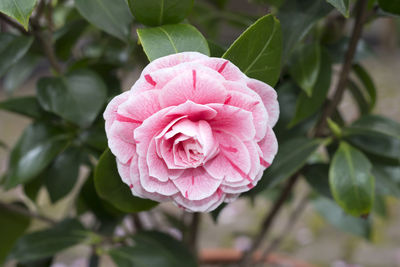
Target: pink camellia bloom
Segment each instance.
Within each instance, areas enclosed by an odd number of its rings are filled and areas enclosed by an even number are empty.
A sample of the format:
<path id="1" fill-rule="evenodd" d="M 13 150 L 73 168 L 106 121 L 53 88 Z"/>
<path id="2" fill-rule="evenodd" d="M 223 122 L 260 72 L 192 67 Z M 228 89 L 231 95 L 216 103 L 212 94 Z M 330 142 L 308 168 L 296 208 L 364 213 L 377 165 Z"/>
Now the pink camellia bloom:
<path id="1" fill-rule="evenodd" d="M 119 173 L 123 181 L 131 188 L 133 195 L 161 202 L 171 201 L 189 211 L 204 212 L 213 210 L 223 202 L 230 202 L 237 198 L 239 194 L 253 188 L 261 178 L 264 170 L 271 164 L 277 151 L 277 141 L 272 128 L 278 119 L 279 107 L 275 90 L 265 83 L 247 77 L 232 63 L 225 59 L 209 57 L 196 52 L 185 52 L 167 56 L 153 61 L 143 71 L 140 77 L 130 90 L 114 98 L 109 104 L 104 114 L 106 132 L 110 149 L 116 157 Z"/>

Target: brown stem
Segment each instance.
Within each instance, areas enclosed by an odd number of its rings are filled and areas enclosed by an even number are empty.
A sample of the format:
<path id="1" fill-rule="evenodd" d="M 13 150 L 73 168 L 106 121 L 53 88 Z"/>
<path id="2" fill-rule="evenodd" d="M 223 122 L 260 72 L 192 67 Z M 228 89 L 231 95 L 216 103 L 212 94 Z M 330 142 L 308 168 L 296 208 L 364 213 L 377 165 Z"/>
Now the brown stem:
<path id="1" fill-rule="evenodd" d="M 140 217 L 139 218 L 139 214 L 135 213 L 134 213 L 132 214 L 131 215 L 132 221 L 136 231 L 142 231 L 144 228 L 143 224 Z"/>
<path id="2" fill-rule="evenodd" d="M 320 136 L 322 135 L 326 125 L 326 121 L 334 112 L 339 103 L 340 103 L 346 88 L 348 82 L 348 78 L 352 65 L 358 42 L 360 40 L 362 32 L 366 17 L 367 9 L 367 0 L 359 0 L 356 5 L 355 9 L 356 13 L 355 23 L 353 28 L 351 37 L 348 48 L 346 52 L 344 62 L 339 76 L 339 80 L 334 94 L 332 99 L 327 105 L 323 112 L 315 131 L 315 136 Z"/>
<path id="3" fill-rule="evenodd" d="M 0 19 L 7 23 L 9 25 L 16 29 L 20 32 L 25 35 L 28 35 L 28 33 L 24 28 L 24 27 L 10 18 L 6 15 L 0 12 Z"/>
<path id="4" fill-rule="evenodd" d="M 265 237 L 267 236 L 276 216 L 283 205 L 289 196 L 291 192 L 299 177 L 299 173 L 295 173 L 289 180 L 281 192 L 277 200 L 271 208 L 269 212 L 262 223 L 261 230 L 254 239 L 252 244 L 249 250 L 244 252 L 241 262 L 240 261 L 239 266 L 244 267 L 251 266 L 252 262 L 252 257 L 254 253 L 258 248 Z"/>
<path id="5" fill-rule="evenodd" d="M 198 233 L 201 217 L 201 213 L 195 212 L 192 216 L 192 220 L 190 226 L 188 235 L 188 243 L 189 247 L 193 254 L 197 255 L 197 241 Z"/>
<path id="6" fill-rule="evenodd" d="M 12 212 L 17 213 L 24 216 L 37 219 L 42 221 L 53 225 L 57 223 L 56 221 L 50 218 L 40 214 L 33 212 L 30 211 L 22 207 L 12 204 L 11 204 L 0 202 L 0 208 L 5 209 Z"/>

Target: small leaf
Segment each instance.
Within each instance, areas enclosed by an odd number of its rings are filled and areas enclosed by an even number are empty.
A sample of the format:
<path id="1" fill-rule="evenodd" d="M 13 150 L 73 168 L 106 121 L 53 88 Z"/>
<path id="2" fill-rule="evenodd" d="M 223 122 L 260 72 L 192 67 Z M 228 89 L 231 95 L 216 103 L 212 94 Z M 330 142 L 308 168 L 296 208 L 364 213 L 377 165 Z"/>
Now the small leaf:
<path id="1" fill-rule="evenodd" d="M 175 24 L 171 25 L 167 25 L 151 28 L 142 28 L 137 30 L 138 37 L 149 60 L 152 61 L 158 58 L 172 54 L 188 51 L 196 51 L 208 55 L 210 54 L 208 45 L 206 40 L 196 28 L 188 24 Z"/>
<path id="2" fill-rule="evenodd" d="M 12 66 L 17 62 L 25 55 L 32 44 L 34 38 L 25 36 L 18 36 L 10 35 L 6 34 L 7 35 L 0 39 L 0 43 L 5 42 L 0 45 L 0 77 Z M 6 35 L 4 34 L 0 34 L 1 35 Z"/>
<path id="3" fill-rule="evenodd" d="M 17 20 L 25 29 L 27 32 L 29 23 L 29 18 L 35 6 L 37 1 L 35 0 L 1 0 L 0 3 L 0 12 L 1 12 Z"/>
<path id="4" fill-rule="evenodd" d="M 347 213 L 356 216 L 360 216 L 369 214 L 373 205 L 374 193 L 374 178 L 371 174 L 371 164 L 367 158 L 360 152 L 346 143 L 342 142 L 333 157 L 329 172 L 329 178 L 331 190 L 335 200 Z"/>
<path id="5" fill-rule="evenodd" d="M 365 69 L 359 64 L 355 64 L 354 66 L 353 64 L 353 70 L 354 72 L 357 76 L 364 86 L 368 94 L 369 98 L 369 111 L 372 111 L 375 106 L 376 100 L 376 88 L 373 81 L 371 77 Z"/>
<path id="6" fill-rule="evenodd" d="M 376 190 L 380 195 L 384 195 L 393 196 L 400 199 L 400 166 L 389 166 L 381 165 L 374 163 L 373 167 L 372 172 L 375 178 Z"/>
<path id="7" fill-rule="evenodd" d="M 129 189 L 128 185 L 124 184 L 118 173 L 115 157 L 108 148 L 100 158 L 95 171 L 94 179 L 96 190 L 99 196 L 109 202 L 121 211 L 128 213 L 149 210 L 159 203 L 146 199 L 144 199 L 133 196 Z"/>
<path id="8" fill-rule="evenodd" d="M 69 73 L 63 77 L 48 77 L 40 79 L 37 85 L 38 100 L 42 107 L 47 111 L 52 112 L 71 122 L 75 123 L 83 127 L 89 126 L 95 119 L 102 108 L 106 98 L 106 86 L 100 77 L 95 73 L 86 69 L 81 69 Z"/>
<path id="9" fill-rule="evenodd" d="M 400 0 L 378 0 L 378 2 L 380 6 L 380 8 L 386 12 L 392 13 L 393 14 L 400 15 Z"/>
<path id="10" fill-rule="evenodd" d="M 26 97 L 12 98 L 2 102 L 0 102 L 0 109 L 5 110 L 36 119 L 40 119 L 44 115 L 44 111 L 43 110 L 40 106 L 36 98 L 37 97 L 28 96 Z"/>
<path id="11" fill-rule="evenodd" d="M 122 247 L 111 249 L 109 253 L 116 264 L 120 267 L 143 267 L 152 266 L 175 267 L 194 267 L 198 266 L 195 259 L 188 250 L 187 247 L 180 242 L 168 235 L 164 233 L 153 231 L 141 232 L 133 236 L 136 245 L 132 246 Z"/>
<path id="12" fill-rule="evenodd" d="M 121 39 L 122 40 L 128 40 L 130 33 L 130 25 L 133 19 L 126 2 L 123 0 L 115 0 L 111 1 L 107 0 L 74 0 L 76 7 L 82 16 L 92 24 L 97 27 L 103 30 L 109 34 Z"/>
<path id="13" fill-rule="evenodd" d="M 222 57 L 229 60 L 237 66 L 248 76 L 262 81 L 272 86 L 274 86 L 278 80 L 280 74 L 281 62 L 282 39 L 280 23 L 278 20 L 271 15 L 267 15 L 259 19 L 242 33 L 239 37 L 227 50 Z"/>
<path id="14" fill-rule="evenodd" d="M 44 124 L 36 123 L 27 127 L 14 148 L 11 153 L 9 165 L 9 171 L 6 182 L 6 188 L 12 188 L 19 184 L 22 184 L 27 182 L 38 175 L 43 170 L 44 170 L 55 157 L 59 153 L 65 148 L 68 142 L 68 136 L 58 129 Z"/>
<path id="15" fill-rule="evenodd" d="M 28 234 L 20 238 L 15 245 L 10 255 L 10 258 L 15 259 L 22 262 L 31 261 L 48 257 L 53 255 L 65 249 L 78 244 L 84 241 L 88 238 L 88 233 L 77 219 L 67 219 L 49 229 L 35 232 Z"/>
<path id="16" fill-rule="evenodd" d="M 355 82 L 351 80 L 349 80 L 348 85 L 349 92 L 350 92 L 353 98 L 357 104 L 360 114 L 363 115 L 368 114 L 370 110 L 370 106 L 365 97 L 361 91 L 361 90 Z"/>
<path id="17" fill-rule="evenodd" d="M 66 24 L 61 28 L 54 33 L 55 42 L 54 46 L 57 57 L 65 61 L 69 59 L 71 55 L 71 51 L 81 35 L 87 27 L 87 22 L 82 19 L 76 19 Z"/>
<path id="18" fill-rule="evenodd" d="M 153 26 L 158 26 L 166 24 L 173 24 L 181 22 L 188 14 L 192 8 L 193 4 L 193 0 L 145 0 L 147 1 L 139 0 L 127 0 L 129 6 L 132 13 L 137 20 L 142 23 L 146 25 Z"/>
<path id="19" fill-rule="evenodd" d="M 306 180 L 313 189 L 320 194 L 328 198 L 333 198 L 330 190 L 329 181 L 329 164 L 318 163 L 317 164 L 313 164 L 307 167 L 304 173 L 303 173 L 306 179 Z"/>
<path id="20" fill-rule="evenodd" d="M 328 2 L 332 5 L 343 14 L 344 17 L 348 18 L 349 16 L 349 9 L 350 1 L 348 0 L 327 0 L 327 2 Z"/>

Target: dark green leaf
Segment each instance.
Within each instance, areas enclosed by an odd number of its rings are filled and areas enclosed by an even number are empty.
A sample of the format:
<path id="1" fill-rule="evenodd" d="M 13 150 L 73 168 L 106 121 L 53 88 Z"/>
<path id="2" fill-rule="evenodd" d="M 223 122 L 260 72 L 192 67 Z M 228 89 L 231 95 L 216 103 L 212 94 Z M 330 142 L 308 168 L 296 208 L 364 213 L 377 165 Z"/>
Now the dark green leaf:
<path id="1" fill-rule="evenodd" d="M 320 213 L 329 223 L 343 231 L 363 237 L 369 239 L 371 235 L 371 220 L 354 217 L 343 212 L 343 210 L 332 200 L 323 197 L 319 197 L 313 201 L 314 206 L 318 213 Z"/>
<path id="2" fill-rule="evenodd" d="M 3 263 L 7 255 L 12 248 L 14 244 L 18 237 L 22 235 L 28 227 L 30 222 L 29 218 L 16 213 L 4 208 L 4 207 L 0 206 L 0 234 L 2 243 L 0 247 L 0 266 Z"/>
<path id="3" fill-rule="evenodd" d="M 87 127 L 94 121 L 101 109 L 106 99 L 106 86 L 100 77 L 95 73 L 86 69 L 81 69 L 69 73 L 63 77 L 49 77 L 40 79 L 37 86 L 38 98 L 40 104 L 45 110 L 56 114 L 67 120 L 75 123 L 83 127 Z"/>
<path id="4" fill-rule="evenodd" d="M 370 106 L 365 97 L 356 83 L 349 79 L 348 86 L 349 91 L 356 102 L 360 113 L 362 115 L 368 114 L 370 110 Z"/>
<path id="5" fill-rule="evenodd" d="M 350 1 L 348 0 L 327 0 L 327 2 L 328 2 L 341 12 L 343 15 L 344 16 L 347 18 L 349 17 L 349 9 Z"/>
<path id="6" fill-rule="evenodd" d="M 2 102 L 0 102 L 0 109 L 5 110 L 12 112 L 30 117 L 30 118 L 39 119 L 43 116 L 44 111 L 41 108 L 36 98 L 32 96 L 28 96 L 26 97 L 12 98 Z"/>
<path id="7" fill-rule="evenodd" d="M 215 223 L 216 223 L 220 214 L 224 208 L 229 204 L 226 203 L 224 203 L 220 205 L 214 210 L 210 213 L 212 218 Z"/>
<path id="8" fill-rule="evenodd" d="M 65 25 L 55 33 L 55 38 L 56 40 L 54 46 L 55 46 L 55 50 L 57 57 L 63 60 L 68 60 L 71 55 L 71 51 L 76 43 L 80 36 L 86 28 L 87 24 L 83 19 L 78 19 L 73 21 L 72 21 Z"/>
<path id="9" fill-rule="evenodd" d="M 245 31 L 239 37 L 228 49 L 224 54 L 223 57 L 229 60 L 237 66 L 248 76 L 265 82 L 272 86 L 278 81 L 281 63 L 282 39 L 280 23 L 276 18 L 271 15 L 267 15 L 260 18 Z"/>
<path id="10" fill-rule="evenodd" d="M 294 80 L 299 86 L 307 95 L 309 97 L 311 97 L 313 93 L 314 87 L 317 81 L 320 70 L 321 60 L 321 49 L 319 43 L 313 43 L 313 44 L 302 46 L 298 49 L 297 49 L 293 55 L 293 59 L 290 65 L 289 71 Z M 319 88 L 316 89 L 319 90 Z"/>
<path id="11" fill-rule="evenodd" d="M 337 203 L 348 213 L 355 216 L 360 216 L 369 214 L 373 205 L 374 193 L 374 178 L 371 174 L 371 164 L 367 158 L 360 152 L 346 143 L 342 142 L 333 157 L 329 172 L 329 179 L 331 191 Z"/>
<path id="12" fill-rule="evenodd" d="M 386 201 L 385 196 L 381 195 L 376 193 L 373 208 L 373 212 L 377 214 L 383 218 L 386 219 L 388 214 Z"/>
<path id="13" fill-rule="evenodd" d="M 208 44 L 210 51 L 210 56 L 215 57 L 223 57 L 221 56 L 225 53 L 226 49 L 220 45 L 212 41 L 208 40 Z"/>
<path id="14" fill-rule="evenodd" d="M 151 209 L 159 203 L 149 200 L 140 198 L 133 196 L 128 186 L 122 182 L 117 169 L 116 160 L 114 156 L 108 148 L 100 158 L 100 159 L 96 168 L 94 178 L 96 190 L 100 197 L 108 201 L 112 204 L 117 208 L 124 212 L 129 213 L 141 211 Z"/>
<path id="15" fill-rule="evenodd" d="M 36 202 L 36 199 L 38 194 L 44 183 L 44 178 L 42 175 L 38 175 L 40 176 L 36 177 L 24 184 L 23 189 L 24 192 L 26 196 L 32 200 L 34 202 Z"/>
<path id="16" fill-rule="evenodd" d="M 49 194 L 50 198 L 53 203 L 57 201 L 65 196 L 71 191 L 75 184 L 78 178 L 80 162 L 80 158 L 81 152 L 79 148 L 74 147 L 70 147 L 65 151 L 57 156 L 57 157 L 45 172 L 42 174 L 45 178 L 45 184 Z"/>
<path id="17" fill-rule="evenodd" d="M 26 53 L 32 44 L 34 38 L 25 36 L 12 36 L 11 39 L 8 34 L 5 38 L 8 41 L 0 45 L 0 77 L 14 64 L 20 60 Z M 4 42 L 3 41 L 1 37 L 0 42 Z"/>
<path id="18" fill-rule="evenodd" d="M 374 163 L 373 167 L 372 172 L 375 178 L 376 190 L 381 195 L 388 195 L 393 196 L 400 199 L 400 167 L 388 166 L 376 164 Z"/>
<path id="19" fill-rule="evenodd" d="M 329 181 L 329 164 L 318 163 L 308 166 L 303 174 L 305 177 L 310 186 L 317 192 L 323 196 L 327 197 L 328 198 L 333 198 L 330 190 Z"/>
<path id="20" fill-rule="evenodd" d="M 167 25 L 151 28 L 142 28 L 137 30 L 138 37 L 149 60 L 152 61 L 160 57 L 181 52 L 190 51 L 196 51 L 208 55 L 210 54 L 207 42 L 200 32 L 194 27 L 188 24 L 175 24 L 171 25 Z"/>
<path id="21" fill-rule="evenodd" d="M 353 70 L 354 72 L 362 83 L 366 90 L 368 94 L 369 98 L 369 111 L 370 111 L 374 108 L 376 101 L 376 88 L 373 81 L 371 77 L 365 69 L 359 64 L 355 64 L 354 66 L 353 64 Z"/>
<path id="22" fill-rule="evenodd" d="M 400 15 L 400 0 L 378 0 L 378 2 L 382 10 L 383 10 L 386 12 L 392 13 L 393 14 Z"/>
<path id="23" fill-rule="evenodd" d="M 115 0 L 111 1 L 107 0 L 75 0 L 75 4 L 78 10 L 83 17 L 91 23 L 97 27 L 112 35 L 117 37 L 123 40 L 128 40 L 130 33 L 130 25 L 133 19 L 126 2 L 123 0 Z"/>
<path id="24" fill-rule="evenodd" d="M 29 126 L 26 129 L 11 153 L 9 165 L 9 172 L 7 177 L 6 186 L 7 188 L 11 188 L 19 184 L 27 182 L 38 175 L 43 169 L 47 167 L 52 160 L 65 148 L 68 142 L 68 136 L 61 131 L 47 125 L 37 123 Z"/>
<path id="25" fill-rule="evenodd" d="M 164 233 L 153 231 L 149 232 L 143 232 L 139 233 L 134 236 L 135 245 L 133 246 L 116 248 L 109 251 L 110 255 L 118 267 L 143 267 L 152 266 L 175 267 L 193 267 L 198 266 L 194 257 L 190 253 L 185 245 L 168 235 Z"/>
<path id="26" fill-rule="evenodd" d="M 139 0 L 127 0 L 129 6 L 134 17 L 140 22 L 146 25 L 153 26 L 158 26 L 166 24 L 173 24 L 181 22 L 188 14 L 192 8 L 193 4 L 193 0 L 145 0 L 147 1 Z"/>
<path id="27" fill-rule="evenodd" d="M 88 233 L 77 219 L 67 219 L 49 229 L 44 230 L 31 233 L 24 236 L 19 239 L 13 249 L 9 257 L 24 262 L 45 258 L 53 255 L 65 249 L 78 244 L 84 241 L 88 238 Z"/>
<path id="28" fill-rule="evenodd" d="M 29 20 L 29 18 L 35 6 L 37 1 L 35 0 L 1 0 L 0 3 L 0 12 L 1 12 L 17 20 L 25 29 L 26 30 L 28 30 Z"/>

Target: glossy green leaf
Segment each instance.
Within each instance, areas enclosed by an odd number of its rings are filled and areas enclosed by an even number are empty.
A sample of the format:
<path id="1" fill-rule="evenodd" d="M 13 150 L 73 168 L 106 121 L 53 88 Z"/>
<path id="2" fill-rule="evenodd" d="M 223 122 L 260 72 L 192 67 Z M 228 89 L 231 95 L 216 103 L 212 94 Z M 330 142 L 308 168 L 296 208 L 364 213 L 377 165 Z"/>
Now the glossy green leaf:
<path id="1" fill-rule="evenodd" d="M 40 106 L 38 102 L 36 97 L 30 96 L 25 97 L 11 98 L 5 101 L 1 102 L 0 103 L 0 109 L 12 112 L 32 118 L 36 119 L 40 119 L 43 115 L 44 111 L 43 110 Z"/>
<path id="2" fill-rule="evenodd" d="M 289 71 L 294 80 L 299 86 L 307 95 L 309 97 L 311 97 L 313 93 L 314 87 L 317 81 L 320 70 L 321 60 L 321 49 L 319 43 L 314 43 L 312 44 L 303 46 L 296 50 L 293 55 L 293 59 L 290 65 Z"/>
<path id="3" fill-rule="evenodd" d="M 353 81 L 351 80 L 348 81 L 348 86 L 349 92 L 350 92 L 358 107 L 360 114 L 363 115 L 368 114 L 370 109 L 370 106 L 358 85 Z"/>
<path id="4" fill-rule="evenodd" d="M 343 231 L 363 237 L 367 239 L 371 238 L 371 220 L 368 218 L 366 219 L 354 217 L 343 212 L 343 210 L 332 200 L 323 197 L 319 197 L 313 201 L 313 204 L 318 213 L 322 215 L 329 223 Z"/>
<path id="5" fill-rule="evenodd" d="M 27 52 L 31 45 L 32 45 L 33 39 L 32 37 L 22 36 L 16 36 L 5 34 L 7 36 L 0 38 L 0 43 L 2 43 L 0 46 L 0 77 L 4 75 L 5 72 L 9 70 L 9 68 L 19 61 Z M 0 35 L 4 35 L 4 34 L 0 34 Z"/>
<path id="6" fill-rule="evenodd" d="M 301 168 L 306 163 L 308 159 L 317 149 L 321 145 L 323 141 L 320 139 L 315 139 L 311 140 L 306 138 L 300 138 L 302 137 L 289 140 L 280 145 L 278 153 L 270 167 L 265 171 L 263 177 L 252 191 L 252 193 L 257 193 L 274 186 L 288 178 Z"/>
<path id="7" fill-rule="evenodd" d="M 278 17 L 282 25 L 283 45 L 283 49 L 282 53 L 283 63 L 289 58 L 290 54 L 297 44 L 309 31 L 318 20 L 324 17 L 332 10 L 332 6 L 325 1 L 321 0 L 316 1 L 314 0 L 291 0 L 285 2 L 279 10 Z"/>
<path id="8" fill-rule="evenodd" d="M 386 12 L 392 13 L 393 14 L 400 15 L 400 0 L 378 0 L 378 1 L 380 8 Z"/>
<path id="9" fill-rule="evenodd" d="M 51 228 L 31 233 L 21 237 L 15 245 L 9 257 L 23 262 L 45 258 L 53 255 L 63 250 L 83 242 L 88 238 L 88 233 L 77 219 L 67 219 Z"/>
<path id="10" fill-rule="evenodd" d="M 145 0 L 147 1 L 139 0 L 127 0 L 129 6 L 132 13 L 137 20 L 142 23 L 146 25 L 153 26 L 158 26 L 166 24 L 173 24 L 181 22 L 188 14 L 192 8 L 193 4 L 193 0 Z"/>
<path id="11" fill-rule="evenodd" d="M 26 30 L 28 30 L 29 20 L 29 18 L 36 4 L 37 0 L 1 0 L 0 3 L 0 12 L 1 12 L 13 18 L 19 22 L 25 29 Z"/>
<path id="12" fill-rule="evenodd" d="M 76 7 L 82 16 L 92 24 L 111 35 L 119 38 L 123 40 L 127 40 L 130 35 L 130 26 L 133 19 L 125 0 L 115 0 L 111 1 L 107 0 L 74 0 Z"/>
<path id="13" fill-rule="evenodd" d="M 317 80 L 316 80 L 313 92 L 311 97 L 308 96 L 306 92 L 302 92 L 297 99 L 296 104 L 296 110 L 295 115 L 289 125 L 289 128 L 293 126 L 316 113 L 319 108 L 323 105 L 325 101 L 330 87 L 332 74 L 332 63 L 330 59 L 329 55 L 326 51 L 322 50 L 321 57 L 321 64 Z"/>
<path id="14" fill-rule="evenodd" d="M 281 28 L 279 21 L 271 15 L 267 15 L 259 19 L 243 32 L 227 50 L 222 57 L 228 59 L 238 67 L 248 76 L 265 82 L 272 86 L 277 82 L 280 74 L 281 62 L 282 41 Z"/>
<path id="15" fill-rule="evenodd" d="M 132 246 L 127 246 L 112 249 L 108 252 L 118 267 L 143 267 L 152 266 L 175 267 L 194 267 L 198 266 L 195 259 L 184 244 L 164 233 L 153 231 L 141 232 L 133 236 L 136 245 Z"/>
<path id="16" fill-rule="evenodd" d="M 60 130 L 44 124 L 37 123 L 31 125 L 26 128 L 23 134 L 20 138 L 17 144 L 11 152 L 9 164 L 9 170 L 6 182 L 6 187 L 11 188 L 19 184 L 27 182 L 38 175 L 43 170 L 47 167 L 52 160 L 65 148 L 68 142 L 68 136 Z"/>
<path id="17" fill-rule="evenodd" d="M 7 255 L 14 245 L 15 241 L 23 234 L 28 227 L 30 222 L 29 218 L 13 212 L 0 206 L 0 234 L 2 243 L 0 247 L 0 266 L 3 263 Z"/>
<path id="18" fill-rule="evenodd" d="M 61 28 L 54 33 L 55 42 L 54 46 L 57 57 L 63 60 L 68 60 L 71 55 L 71 52 L 81 35 L 87 27 L 87 22 L 82 19 L 76 19 L 66 24 Z"/>
<path id="19" fill-rule="evenodd" d="M 44 178 L 42 175 L 38 175 L 38 176 L 29 181 L 23 185 L 23 190 L 26 196 L 34 202 L 36 202 L 37 197 L 44 183 Z"/>
<path id="20" fill-rule="evenodd" d="M 149 60 L 152 61 L 160 57 L 181 52 L 190 51 L 194 51 L 202 53 L 206 55 L 210 54 L 208 45 L 206 40 L 196 28 L 188 24 L 174 24 L 172 25 L 167 25 L 151 28 L 142 28 L 137 30 L 138 37 Z"/>
<path id="21" fill-rule="evenodd" d="M 365 88 L 367 93 L 368 93 L 369 99 L 369 111 L 372 111 L 375 106 L 376 100 L 376 91 L 377 91 L 373 81 L 367 70 L 363 68 L 360 64 L 357 64 L 353 65 L 353 70 L 354 72 Z"/>
<path id="22" fill-rule="evenodd" d="M 48 77 L 40 79 L 37 85 L 38 100 L 42 107 L 47 111 L 52 112 L 71 122 L 75 123 L 83 127 L 89 126 L 95 119 L 101 110 L 106 99 L 106 86 L 100 77 L 95 73 L 86 69 L 81 69 L 69 73 L 62 77 Z"/>
<path id="23" fill-rule="evenodd" d="M 308 183 L 313 189 L 315 191 L 321 195 L 326 197 L 329 198 L 333 198 L 330 190 L 329 179 L 329 166 L 328 164 L 320 163 L 316 163 L 318 164 L 313 164 L 309 166 L 308 166 L 303 174 L 306 179 Z"/>
<path id="24" fill-rule="evenodd" d="M 121 211 L 128 213 L 136 212 L 151 209 L 159 203 L 146 199 L 144 199 L 133 196 L 128 185 L 124 184 L 118 173 L 116 161 L 115 157 L 108 148 L 100 158 L 100 159 L 96 167 L 94 178 L 96 190 L 99 196 L 109 202 Z"/>
<path id="25" fill-rule="evenodd" d="M 57 156 L 56 158 L 46 171 L 42 174 L 45 178 L 45 184 L 51 200 L 53 203 L 64 197 L 71 191 L 75 184 L 78 178 L 80 163 L 81 156 L 81 152 L 79 148 L 71 147 L 66 150 Z"/>
<path id="26" fill-rule="evenodd" d="M 338 10 L 347 18 L 349 17 L 350 0 L 327 0 L 327 2 L 328 2 L 332 5 Z"/>
<path id="27" fill-rule="evenodd" d="M 344 142 L 342 142 L 333 157 L 329 171 L 329 180 L 332 193 L 337 203 L 348 213 L 355 216 L 367 215 L 371 210 L 374 198 L 374 178 L 371 173 L 372 165 L 365 155 L 356 149 Z"/>

